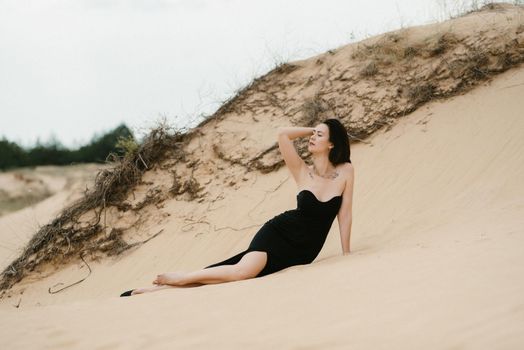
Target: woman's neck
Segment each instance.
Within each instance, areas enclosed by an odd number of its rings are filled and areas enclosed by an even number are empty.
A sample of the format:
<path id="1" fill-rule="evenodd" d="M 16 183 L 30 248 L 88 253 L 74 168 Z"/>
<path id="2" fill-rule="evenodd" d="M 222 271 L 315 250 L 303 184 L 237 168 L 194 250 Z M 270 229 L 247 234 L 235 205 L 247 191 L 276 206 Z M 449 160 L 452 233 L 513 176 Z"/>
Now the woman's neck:
<path id="1" fill-rule="evenodd" d="M 312 155 L 314 167 L 315 168 L 317 173 L 323 176 L 331 172 L 335 169 L 331 164 L 328 157 L 325 155 Z"/>

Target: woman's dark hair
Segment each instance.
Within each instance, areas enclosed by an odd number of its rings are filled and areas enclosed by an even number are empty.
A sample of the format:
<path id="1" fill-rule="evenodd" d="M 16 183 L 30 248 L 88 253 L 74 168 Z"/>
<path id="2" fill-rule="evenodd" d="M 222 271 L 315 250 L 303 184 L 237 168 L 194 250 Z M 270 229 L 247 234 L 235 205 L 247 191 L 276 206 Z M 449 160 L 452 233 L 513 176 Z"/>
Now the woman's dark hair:
<path id="1" fill-rule="evenodd" d="M 336 166 L 336 165 L 341 164 L 347 162 L 351 163 L 350 156 L 350 147 L 348 135 L 347 131 L 343 124 L 337 119 L 333 118 L 329 118 L 321 122 L 328 126 L 329 130 L 329 141 L 333 143 L 334 146 L 329 153 L 329 161 Z"/>

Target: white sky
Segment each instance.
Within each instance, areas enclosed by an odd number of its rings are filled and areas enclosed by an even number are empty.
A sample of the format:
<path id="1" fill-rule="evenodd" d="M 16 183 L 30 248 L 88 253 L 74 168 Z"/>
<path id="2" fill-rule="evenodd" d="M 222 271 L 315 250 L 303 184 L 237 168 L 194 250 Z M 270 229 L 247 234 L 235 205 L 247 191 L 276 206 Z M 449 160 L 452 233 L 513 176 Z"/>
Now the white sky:
<path id="1" fill-rule="evenodd" d="M 195 125 L 201 120 L 199 116 L 212 114 L 221 103 L 253 79 L 267 72 L 277 63 L 306 58 L 367 37 L 403 27 L 430 23 L 445 19 L 477 1 L 419 0 L 386 0 L 360 1 L 324 0 L 318 1 L 296 0 L 56 0 L 0 0 L 0 135 L 25 147 L 32 146 L 38 138 L 44 142 L 55 136 L 66 147 L 77 147 L 90 141 L 93 135 L 104 133 L 124 121 L 138 137 L 163 116 L 178 127 Z"/>

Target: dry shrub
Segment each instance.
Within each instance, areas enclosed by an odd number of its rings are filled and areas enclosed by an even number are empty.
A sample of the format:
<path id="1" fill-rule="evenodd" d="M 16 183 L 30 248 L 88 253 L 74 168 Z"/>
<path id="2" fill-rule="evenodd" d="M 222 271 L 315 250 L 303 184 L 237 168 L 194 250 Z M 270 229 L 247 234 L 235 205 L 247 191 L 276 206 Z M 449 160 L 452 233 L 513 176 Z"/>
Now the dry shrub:
<path id="1" fill-rule="evenodd" d="M 425 102 L 429 101 L 434 95 L 436 87 L 430 83 L 420 83 L 408 88 L 407 93 L 408 99 L 409 97 L 410 102 L 416 106 Z"/>
<path id="2" fill-rule="evenodd" d="M 476 49 L 469 53 L 467 59 L 466 66 L 468 69 L 470 74 L 474 79 L 478 80 L 488 77 L 489 71 L 487 68 L 489 61 L 488 55 L 484 52 L 480 50 Z"/>
<path id="3" fill-rule="evenodd" d="M 365 60 L 367 62 L 359 72 L 360 77 L 371 77 L 378 73 L 379 69 L 379 66 L 388 66 L 394 64 L 398 64 L 399 61 L 412 58 L 419 54 L 420 49 L 415 45 L 408 45 L 404 42 L 405 38 L 397 34 L 392 33 L 392 34 L 385 35 L 378 41 L 370 45 L 365 44 L 358 46 L 356 51 L 350 56 L 354 59 Z"/>
<path id="4" fill-rule="evenodd" d="M 451 31 L 434 35 L 424 39 L 420 42 L 414 42 L 410 43 L 403 37 L 397 34 L 392 34 L 386 35 L 374 44 L 368 45 L 364 44 L 358 47 L 356 51 L 352 54 L 352 58 L 368 61 L 360 71 L 360 77 L 370 77 L 379 72 L 379 66 L 387 66 L 393 64 L 400 64 L 399 62 L 403 60 L 410 60 L 416 57 L 420 57 L 427 58 L 441 55 L 458 43 L 459 39 Z"/>
<path id="5" fill-rule="evenodd" d="M 411 58 L 416 56 L 420 53 L 421 49 L 419 47 L 413 46 L 408 46 L 404 48 L 403 58 Z"/>
<path id="6" fill-rule="evenodd" d="M 425 39 L 421 46 L 421 51 L 424 57 L 432 57 L 436 56 L 441 55 L 453 47 L 459 42 L 459 38 L 455 34 L 451 32 L 444 32 L 430 37 Z"/>
<path id="7" fill-rule="evenodd" d="M 371 60 L 359 73 L 359 75 L 362 77 L 370 77 L 375 75 L 378 71 L 377 66 L 374 60 Z"/>
<path id="8" fill-rule="evenodd" d="M 162 121 L 159 126 L 152 129 L 142 143 L 135 149 L 127 153 L 121 158 L 112 153 L 105 159 L 115 165 L 113 168 L 100 171 L 96 176 L 94 185 L 89 191 L 86 189 L 84 196 L 62 211 L 52 222 L 41 227 L 33 236 L 22 252 L 2 273 L 0 281 L 0 290 L 4 290 L 9 288 L 24 277 L 26 273 L 46 263 L 50 263 L 56 266 L 67 262 L 75 257 L 102 252 L 109 256 L 119 254 L 129 246 L 121 238 L 121 231 L 113 230 L 105 237 L 102 233 L 104 228 L 100 223 L 102 213 L 106 207 L 111 206 L 121 207 L 129 192 L 140 180 L 143 173 L 153 164 L 157 163 L 165 157 L 167 152 L 180 152 L 186 135 L 176 131 Z M 81 222 L 79 217 L 88 212 L 94 212 L 94 219 L 90 222 Z"/>
<path id="9" fill-rule="evenodd" d="M 489 70 L 487 66 L 489 65 L 489 58 L 487 53 L 477 48 L 473 48 L 463 57 L 450 62 L 449 67 L 451 76 L 456 79 L 460 78 L 466 81 L 473 79 L 474 80 L 480 80 L 487 77 L 489 74 Z"/>
<path id="10" fill-rule="evenodd" d="M 405 58 L 406 56 L 406 50 L 402 42 L 403 38 L 397 34 L 392 33 L 385 35 L 375 43 L 368 45 L 367 44 L 359 45 L 356 51 L 350 56 L 354 59 L 358 59 L 363 60 L 372 59 L 377 63 L 387 65 L 394 63 Z"/>
<path id="11" fill-rule="evenodd" d="M 300 121 L 300 125 L 306 125 L 310 126 L 320 121 L 321 116 L 327 111 L 327 108 L 320 97 L 316 93 L 313 97 L 305 99 L 305 100 L 302 106 L 302 117 Z"/>

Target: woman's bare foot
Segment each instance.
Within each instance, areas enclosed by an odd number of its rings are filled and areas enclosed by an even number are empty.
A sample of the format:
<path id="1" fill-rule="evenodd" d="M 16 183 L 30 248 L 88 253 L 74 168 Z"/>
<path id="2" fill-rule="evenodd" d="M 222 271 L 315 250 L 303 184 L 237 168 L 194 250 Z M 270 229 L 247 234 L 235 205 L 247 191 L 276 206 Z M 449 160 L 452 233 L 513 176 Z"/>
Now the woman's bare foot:
<path id="1" fill-rule="evenodd" d="M 153 284 L 162 285 L 183 285 L 185 274 L 186 273 L 178 272 L 169 272 L 171 273 L 166 273 L 158 275 L 157 274 L 157 278 L 153 281 Z"/>
<path id="2" fill-rule="evenodd" d="M 165 285 L 166 286 L 158 285 L 160 286 L 156 286 L 144 288 L 140 288 L 134 289 L 131 293 L 131 295 L 142 294 L 150 292 L 157 291 L 163 289 L 170 288 L 173 286 Z"/>

